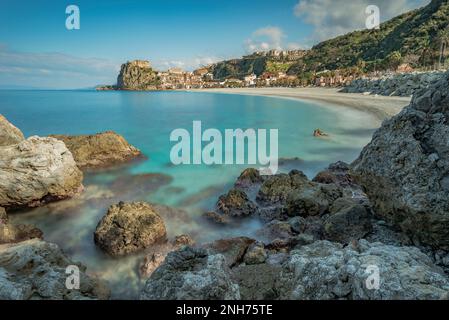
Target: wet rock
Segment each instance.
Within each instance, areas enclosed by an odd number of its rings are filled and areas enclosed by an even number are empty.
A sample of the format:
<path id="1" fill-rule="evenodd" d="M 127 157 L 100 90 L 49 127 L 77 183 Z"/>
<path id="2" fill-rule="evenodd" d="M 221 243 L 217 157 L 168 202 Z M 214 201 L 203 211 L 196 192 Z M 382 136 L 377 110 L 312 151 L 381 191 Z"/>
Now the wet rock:
<path id="1" fill-rule="evenodd" d="M 0 244 L 11 243 L 15 243 L 27 240 L 34 239 L 43 239 L 43 232 L 39 229 L 33 226 L 20 224 L 17 225 L 9 223 L 0 223 Z"/>
<path id="2" fill-rule="evenodd" d="M 289 216 L 301 216 L 305 217 L 310 216 L 320 216 L 329 211 L 329 202 L 323 195 L 320 188 L 309 188 L 298 192 L 291 192 L 287 200 L 287 212 Z"/>
<path id="3" fill-rule="evenodd" d="M 190 236 L 186 235 L 178 235 L 180 236 L 176 236 L 173 242 L 173 246 L 177 248 L 184 246 L 191 246 L 195 243 L 193 239 Z"/>
<path id="4" fill-rule="evenodd" d="M 166 242 L 166 230 L 164 222 L 160 215 L 156 211 L 154 207 L 147 203 L 140 202 L 132 203 L 121 203 L 110 207 L 107 213 L 98 224 L 94 236 L 95 243 L 103 250 L 107 253 L 113 256 L 120 256 L 140 251 L 155 244 Z"/>
<path id="5" fill-rule="evenodd" d="M 3 115 L 0 114 L 0 147 L 3 146 L 7 146 L 17 144 L 25 140 L 23 133 L 6 119 Z"/>
<path id="6" fill-rule="evenodd" d="M 235 187 L 244 189 L 249 188 L 255 185 L 260 185 L 264 181 L 266 180 L 266 176 L 261 175 L 259 170 L 252 168 L 250 168 L 243 171 L 237 180 L 235 184 Z"/>
<path id="7" fill-rule="evenodd" d="M 310 183 L 304 173 L 294 170 L 288 174 L 280 174 L 268 177 L 267 179 L 262 185 L 257 195 L 257 201 L 262 204 L 272 204 L 270 205 L 279 204 L 285 204 L 289 195 L 293 190 L 302 188 L 310 184 Z"/>
<path id="8" fill-rule="evenodd" d="M 33 207 L 57 200 L 65 199 L 73 196 L 82 190 L 82 180 L 83 176 L 76 165 L 71 153 L 66 147 L 64 143 L 53 138 L 43 138 L 34 136 L 15 145 L 0 147 L 0 206 L 7 208 Z"/>
<path id="9" fill-rule="evenodd" d="M 440 268 L 436 267 L 428 257 L 416 248 L 390 246 L 379 243 L 370 244 L 366 240 L 362 240 L 346 247 L 326 241 L 319 241 L 291 252 L 289 260 L 284 265 L 284 269 L 277 287 L 281 299 L 320 300 L 340 299 L 361 300 L 417 300 L 448 299 L 449 281 Z M 372 273 L 369 268 L 379 270 L 380 283 L 377 291 L 367 285 L 367 281 Z"/>
<path id="10" fill-rule="evenodd" d="M 350 168 L 348 164 L 344 162 L 336 162 L 338 163 L 331 164 L 326 170 L 322 171 L 315 176 L 312 181 L 315 182 L 325 184 L 336 184 L 342 187 L 346 187 L 354 185 L 355 183 L 350 173 Z"/>
<path id="11" fill-rule="evenodd" d="M 225 259 L 227 267 L 232 267 L 242 262 L 245 254 L 248 249 L 256 240 L 244 237 L 239 238 L 221 239 L 211 243 L 205 245 L 205 247 L 215 253 L 218 253 L 223 255 Z"/>
<path id="12" fill-rule="evenodd" d="M 267 258 L 267 254 L 264 247 L 263 243 L 257 242 L 249 246 L 246 253 L 245 254 L 243 261 L 245 264 L 250 265 L 261 264 L 265 262 Z"/>
<path id="13" fill-rule="evenodd" d="M 212 223 L 218 225 L 226 225 L 230 223 L 231 222 L 229 217 L 222 214 L 219 214 L 215 212 L 211 211 L 212 212 L 207 212 L 203 214 L 203 218 Z"/>
<path id="14" fill-rule="evenodd" d="M 371 142 L 364 149 L 359 157 L 352 165 L 352 170 L 358 182 L 364 187 L 375 210 L 376 214 L 385 220 L 399 227 L 410 236 L 416 244 L 430 245 L 435 248 L 449 249 L 449 199 L 448 195 L 449 187 L 449 73 L 446 73 L 439 81 L 428 88 L 417 93 L 409 106 L 404 109 L 400 114 L 389 120 L 384 122 L 381 128 L 375 133 Z"/>
<path id="15" fill-rule="evenodd" d="M 140 299 L 145 300 L 236 300 L 240 299 L 240 294 L 238 285 L 233 282 L 231 278 L 231 273 L 224 256 L 220 254 L 215 254 L 209 255 L 205 249 L 188 247 L 185 247 L 177 251 L 169 253 L 162 265 L 155 271 L 147 281 L 141 293 Z"/>
<path id="16" fill-rule="evenodd" d="M 97 279 L 87 275 L 85 267 L 72 261 L 64 255 L 57 245 L 39 240 L 35 239 L 13 244 L 0 245 L 0 299 L 12 300 L 43 299 L 65 300 L 78 299 L 108 299 L 110 294 L 109 290 L 103 282 Z M 80 272 L 80 288 L 71 290 L 66 287 L 66 280 L 69 275 L 66 272 L 68 266 L 77 267 Z"/>
<path id="17" fill-rule="evenodd" d="M 302 233 L 306 230 L 306 226 L 307 224 L 306 219 L 298 216 L 288 220 L 288 222 L 290 226 L 292 231 L 296 233 Z"/>
<path id="18" fill-rule="evenodd" d="M 358 240 L 364 237 L 372 231 L 372 221 L 371 223 L 372 216 L 363 205 L 352 205 L 354 206 L 347 207 L 331 215 L 324 223 L 324 236 L 329 240 L 342 243 L 347 244 L 354 240 Z"/>
<path id="19" fill-rule="evenodd" d="M 291 225 L 287 222 L 274 220 L 266 224 L 262 229 L 257 232 L 258 236 L 269 242 L 278 239 L 291 239 L 294 235 Z"/>
<path id="20" fill-rule="evenodd" d="M 112 131 L 107 131 L 107 132 L 90 135 L 69 136 L 63 135 L 53 135 L 53 137 L 64 142 L 72 154 L 79 168 L 83 169 L 94 168 L 105 168 L 127 162 L 141 155 L 141 151 L 129 144 L 123 137 Z"/>
<path id="21" fill-rule="evenodd" d="M 257 210 L 256 206 L 248 197 L 245 192 L 237 189 L 231 189 L 227 194 L 220 197 L 217 203 L 217 210 L 223 214 L 232 217 L 247 217 L 255 214 Z"/>
<path id="22" fill-rule="evenodd" d="M 186 235 L 175 236 L 175 238 L 173 241 L 165 243 L 152 246 L 149 251 L 140 264 L 139 269 L 141 278 L 148 278 L 162 263 L 170 252 L 177 250 L 184 246 L 193 245 L 194 241 L 190 236 Z"/>

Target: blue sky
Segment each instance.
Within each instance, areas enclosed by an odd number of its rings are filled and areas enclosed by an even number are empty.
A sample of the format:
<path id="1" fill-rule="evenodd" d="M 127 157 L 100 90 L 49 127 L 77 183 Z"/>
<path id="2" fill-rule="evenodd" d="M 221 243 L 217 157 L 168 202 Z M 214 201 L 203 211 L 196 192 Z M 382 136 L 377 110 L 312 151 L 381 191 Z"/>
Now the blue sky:
<path id="1" fill-rule="evenodd" d="M 157 69 L 165 69 L 171 66 L 179 66 L 189 70 L 218 60 L 241 56 L 251 51 L 270 48 L 306 48 L 322 40 L 350 31 L 363 28 L 365 17 L 364 8 L 369 4 L 378 4 L 381 9 L 382 21 L 427 3 L 428 0 L 277 0 L 173 0 L 169 1 L 105 0 L 90 1 L 80 0 L 65 1 L 55 0 L 0 0 L 0 87 L 79 88 L 115 82 L 116 74 L 121 63 L 134 59 L 148 59 Z M 65 26 L 66 15 L 65 10 L 70 3 L 80 7 L 81 30 L 67 30 Z"/>

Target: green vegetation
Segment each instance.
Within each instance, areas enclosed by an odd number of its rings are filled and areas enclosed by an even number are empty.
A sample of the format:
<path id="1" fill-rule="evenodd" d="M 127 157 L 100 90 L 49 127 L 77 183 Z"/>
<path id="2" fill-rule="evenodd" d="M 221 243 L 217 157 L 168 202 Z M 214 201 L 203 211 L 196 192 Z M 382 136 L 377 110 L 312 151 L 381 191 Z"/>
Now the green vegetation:
<path id="1" fill-rule="evenodd" d="M 237 78 L 241 79 L 245 76 L 253 73 L 259 76 L 265 72 L 286 72 L 290 75 L 297 75 L 302 83 L 310 82 L 311 74 L 327 70 L 338 70 L 342 73 L 356 72 L 356 74 L 379 70 L 394 70 L 402 63 L 408 63 L 411 67 L 420 69 L 433 68 L 439 63 L 441 45 L 445 43 L 449 50 L 449 0 L 434 0 L 425 7 L 404 14 L 382 24 L 379 30 L 367 30 L 357 31 L 320 43 L 307 52 L 305 56 L 295 61 L 281 61 L 266 57 L 254 56 L 220 62 L 211 67 L 215 79 Z M 443 62 L 447 61 L 448 57 L 443 57 Z"/>
<path id="2" fill-rule="evenodd" d="M 438 62 L 441 44 L 449 40 L 449 4 L 447 0 L 433 0 L 428 6 L 404 14 L 382 24 L 379 30 L 368 30 L 358 31 L 323 42 L 312 48 L 305 57 L 295 63 L 289 70 L 288 74 L 299 74 L 306 71 L 315 71 L 343 69 L 356 66 L 363 71 L 394 69 L 401 63 L 408 63 L 415 68 L 425 68 L 432 67 Z"/>

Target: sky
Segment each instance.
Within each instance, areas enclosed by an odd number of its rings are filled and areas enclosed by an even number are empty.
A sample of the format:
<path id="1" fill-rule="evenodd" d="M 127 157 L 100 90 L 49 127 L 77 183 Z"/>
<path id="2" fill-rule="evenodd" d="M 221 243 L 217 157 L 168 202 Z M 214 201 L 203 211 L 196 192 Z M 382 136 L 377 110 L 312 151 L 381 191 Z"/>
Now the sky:
<path id="1" fill-rule="evenodd" d="M 0 88 L 40 88 L 55 89 L 86 88 L 101 84 L 114 84 L 121 64 L 129 60 L 140 59 L 149 60 L 156 69 L 163 70 L 174 66 L 189 70 L 221 60 L 238 57 L 254 51 L 273 49 L 306 49 L 323 40 L 365 27 L 366 7 L 373 4 L 379 6 L 381 20 L 384 21 L 402 13 L 427 4 L 431 0 L 169 0 L 70 0 L 0 0 Z M 66 25 L 66 7 L 75 4 L 80 10 L 80 30 L 67 30 Z"/>

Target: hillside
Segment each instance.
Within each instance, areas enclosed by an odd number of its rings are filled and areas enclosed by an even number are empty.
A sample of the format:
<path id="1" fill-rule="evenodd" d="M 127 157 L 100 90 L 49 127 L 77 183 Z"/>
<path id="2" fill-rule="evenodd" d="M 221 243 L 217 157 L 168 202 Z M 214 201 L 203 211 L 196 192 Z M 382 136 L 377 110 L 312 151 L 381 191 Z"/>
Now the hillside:
<path id="1" fill-rule="evenodd" d="M 379 30 L 368 30 L 356 31 L 318 44 L 293 61 L 282 61 L 287 68 L 288 74 L 302 76 L 306 74 L 327 70 L 356 68 L 363 72 L 379 70 L 395 69 L 400 63 L 408 63 L 414 68 L 422 69 L 431 68 L 438 64 L 440 57 L 440 51 L 442 43 L 446 42 L 449 48 L 449 0 L 433 0 L 430 4 L 422 8 L 401 15 L 382 24 Z M 269 56 L 254 56 L 220 62 L 212 66 L 212 72 L 217 79 L 221 79 L 233 77 L 240 78 L 252 73 L 259 75 L 265 72 L 269 72 L 274 60 Z M 279 58 L 275 61 L 279 64 Z"/>

